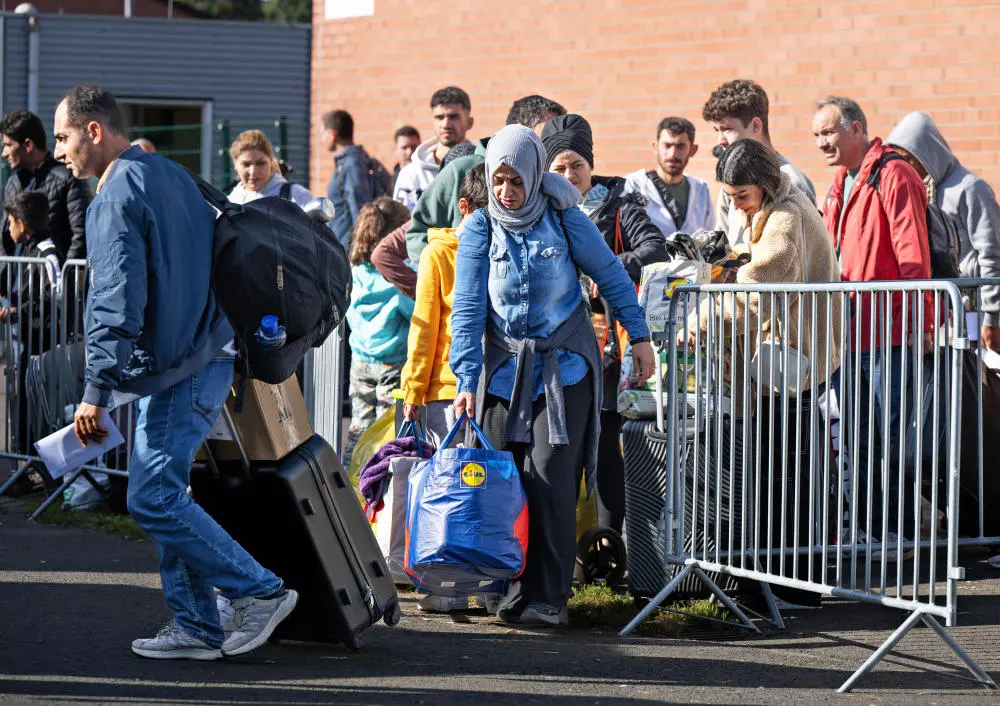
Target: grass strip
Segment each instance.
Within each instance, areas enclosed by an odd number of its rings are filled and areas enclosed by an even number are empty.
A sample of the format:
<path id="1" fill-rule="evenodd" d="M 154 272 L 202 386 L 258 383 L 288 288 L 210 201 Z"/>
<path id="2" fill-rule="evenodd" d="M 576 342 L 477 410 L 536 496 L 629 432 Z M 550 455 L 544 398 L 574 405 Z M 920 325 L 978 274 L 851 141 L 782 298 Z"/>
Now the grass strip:
<path id="1" fill-rule="evenodd" d="M 41 523 L 64 527 L 77 527 L 96 530 L 109 534 L 122 537 L 130 540 L 149 541 L 149 537 L 135 522 L 129 515 L 110 514 L 96 510 L 64 510 L 55 502 L 36 519 Z M 29 504 L 28 512 L 32 513 L 39 507 L 40 503 Z"/>
<path id="2" fill-rule="evenodd" d="M 629 594 L 616 593 L 605 585 L 583 585 L 574 589 L 574 594 L 568 604 L 572 626 L 620 630 L 642 609 Z M 679 637 L 685 628 L 697 622 L 697 618 L 660 609 L 656 609 L 635 631 L 640 635 L 660 637 Z M 674 602 L 666 606 L 673 610 L 682 610 L 694 615 L 724 620 L 729 618 L 729 612 L 724 606 L 704 600 Z"/>

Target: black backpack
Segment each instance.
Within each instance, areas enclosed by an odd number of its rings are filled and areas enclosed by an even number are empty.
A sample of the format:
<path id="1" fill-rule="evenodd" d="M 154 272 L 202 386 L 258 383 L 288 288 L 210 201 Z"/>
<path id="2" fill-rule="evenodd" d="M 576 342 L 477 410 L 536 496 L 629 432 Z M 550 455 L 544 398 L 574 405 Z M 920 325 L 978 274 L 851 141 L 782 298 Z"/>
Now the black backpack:
<path id="1" fill-rule="evenodd" d="M 960 268 L 960 244 L 957 226 L 952 218 L 935 204 L 928 202 L 926 213 L 926 220 L 931 261 L 931 277 L 937 279 L 956 279 L 961 277 Z M 873 167 L 866 181 L 869 186 L 873 186 L 881 198 L 880 183 L 880 173 L 885 164 L 891 161 L 904 159 L 900 154 L 888 151 Z"/>
<path id="2" fill-rule="evenodd" d="M 309 349 L 321 345 L 342 320 L 348 307 L 352 282 L 351 269 L 346 252 L 328 227 L 313 220 L 295 203 L 279 197 L 264 197 L 240 206 L 227 200 L 223 193 L 199 177 L 193 176 L 204 199 L 222 213 L 217 220 L 214 233 L 212 279 L 216 298 L 236 333 L 238 346 L 246 377 L 277 385 L 290 377 Z M 277 350 L 260 345 L 255 335 L 265 315 L 276 315 L 286 331 L 286 344 Z"/>

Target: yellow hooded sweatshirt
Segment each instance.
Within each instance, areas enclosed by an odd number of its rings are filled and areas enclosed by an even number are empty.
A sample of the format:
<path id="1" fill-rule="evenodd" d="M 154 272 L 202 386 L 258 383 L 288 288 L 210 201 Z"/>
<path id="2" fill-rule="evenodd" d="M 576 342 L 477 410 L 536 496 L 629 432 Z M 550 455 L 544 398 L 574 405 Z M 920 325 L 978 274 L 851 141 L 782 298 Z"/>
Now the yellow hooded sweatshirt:
<path id="1" fill-rule="evenodd" d="M 428 229 L 428 244 L 420 257 L 414 309 L 411 320 L 408 338 L 408 356 L 402 372 L 402 388 L 406 404 L 422 405 L 435 401 L 452 400 L 456 397 L 456 379 L 448 363 L 451 343 L 450 321 L 452 312 L 458 239 L 457 228 Z"/>

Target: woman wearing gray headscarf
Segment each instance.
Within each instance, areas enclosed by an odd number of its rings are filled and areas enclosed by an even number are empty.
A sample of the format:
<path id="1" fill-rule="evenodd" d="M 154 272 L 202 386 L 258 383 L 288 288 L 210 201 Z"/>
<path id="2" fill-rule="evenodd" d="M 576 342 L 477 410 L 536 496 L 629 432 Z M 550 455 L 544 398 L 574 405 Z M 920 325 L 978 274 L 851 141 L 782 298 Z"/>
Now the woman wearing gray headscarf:
<path id="1" fill-rule="evenodd" d="M 496 446 L 513 452 L 528 498 L 530 531 L 526 569 L 502 601 L 498 614 L 503 621 L 542 626 L 565 624 L 576 554 L 575 511 L 581 472 L 585 470 L 590 488 L 596 466 L 601 390 L 600 354 L 578 279 L 578 270 L 591 277 L 630 336 L 636 372 L 643 382 L 653 373 L 653 356 L 642 309 L 638 305 L 632 281 L 589 218 L 575 206 L 581 195 L 564 177 L 545 171 L 545 149 L 535 132 L 522 126 L 510 125 L 496 133 L 488 144 L 486 161 L 490 207 L 473 215 L 464 228 L 457 255 L 450 363 L 457 379 L 456 412 L 477 415 Z"/>

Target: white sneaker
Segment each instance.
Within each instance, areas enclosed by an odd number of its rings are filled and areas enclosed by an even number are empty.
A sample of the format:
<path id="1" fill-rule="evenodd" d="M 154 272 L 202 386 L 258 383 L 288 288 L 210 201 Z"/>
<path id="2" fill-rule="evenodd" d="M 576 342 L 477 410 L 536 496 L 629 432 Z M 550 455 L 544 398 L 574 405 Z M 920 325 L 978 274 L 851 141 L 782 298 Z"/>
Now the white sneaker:
<path id="1" fill-rule="evenodd" d="M 428 612 L 445 613 L 455 611 L 469 610 L 469 601 L 468 597 L 450 597 L 429 595 L 418 601 L 418 607 L 421 611 Z"/>
<path id="2" fill-rule="evenodd" d="M 188 634 L 172 622 L 159 631 L 155 637 L 137 639 L 132 642 L 131 649 L 137 655 L 148 658 L 157 659 L 183 659 L 204 660 L 208 661 L 220 659 L 223 655 L 222 649 L 214 648 L 206 643 Z"/>
<path id="3" fill-rule="evenodd" d="M 237 599 L 230 601 L 234 612 L 233 631 L 223 644 L 222 649 L 223 654 L 230 656 L 245 654 L 259 647 L 265 643 L 279 624 L 291 613 L 297 603 L 298 595 L 296 591 L 289 589 L 279 596 L 271 599 L 261 599 L 249 597 Z"/>
<path id="4" fill-rule="evenodd" d="M 557 627 L 569 625 L 568 608 L 565 604 L 559 609 L 547 604 L 536 602 L 530 602 L 522 612 L 518 622 L 523 625 L 535 627 Z"/>

